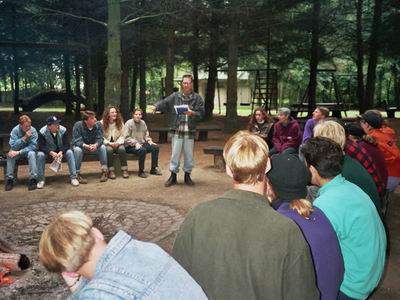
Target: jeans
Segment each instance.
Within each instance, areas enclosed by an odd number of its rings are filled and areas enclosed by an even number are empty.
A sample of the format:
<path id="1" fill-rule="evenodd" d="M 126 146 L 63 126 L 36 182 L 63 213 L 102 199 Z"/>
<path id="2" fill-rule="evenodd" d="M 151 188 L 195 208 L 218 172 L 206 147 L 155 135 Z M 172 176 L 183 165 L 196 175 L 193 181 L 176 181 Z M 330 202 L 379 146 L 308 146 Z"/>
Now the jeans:
<path id="1" fill-rule="evenodd" d="M 69 171 L 70 177 L 71 180 L 76 178 L 77 177 L 76 172 L 76 167 L 74 154 L 72 150 L 68 149 L 65 153 L 64 156 L 68 164 Z M 43 152 L 39 151 L 37 154 L 37 158 L 38 176 L 38 181 L 45 181 L 45 170 L 46 154 Z"/>
<path id="2" fill-rule="evenodd" d="M 389 175 L 388 180 L 387 186 L 386 188 L 390 191 L 394 191 L 396 188 L 400 183 L 400 177 L 390 176 Z"/>
<path id="3" fill-rule="evenodd" d="M 113 158 L 113 154 L 116 153 L 118 154 L 122 170 L 128 170 L 127 163 L 127 159 L 125 147 L 122 145 L 118 146 L 118 148 L 114 148 L 110 146 L 106 145 L 107 154 L 108 168 L 110 171 L 114 171 L 115 169 L 113 163 L 114 162 Z"/>
<path id="4" fill-rule="evenodd" d="M 29 167 L 29 178 L 32 179 L 36 179 L 37 177 L 37 171 L 36 152 L 34 151 L 30 151 L 24 154 L 15 156 L 16 157 L 11 158 L 7 156 L 7 166 L 6 175 L 7 179 L 14 179 L 14 174 L 15 170 L 16 162 L 19 158 L 23 157 L 27 158 Z"/>
<path id="5" fill-rule="evenodd" d="M 181 153 L 183 148 L 184 156 L 184 164 L 183 171 L 186 173 L 191 173 L 192 169 L 194 166 L 193 152 L 194 144 L 194 139 L 184 138 L 178 138 L 173 135 L 171 144 L 172 148 L 172 151 L 170 165 L 170 171 L 174 173 L 179 173 L 180 159 Z"/>
<path id="6" fill-rule="evenodd" d="M 340 291 L 339 292 L 339 296 L 338 294 L 337 300 L 357 300 L 354 298 L 352 298 L 348 296 Z"/>
<path id="7" fill-rule="evenodd" d="M 126 148 L 126 152 L 136 154 L 140 155 L 139 156 L 139 171 L 143 171 L 145 166 L 145 162 L 146 154 L 150 152 L 152 156 L 151 160 L 151 169 L 153 170 L 158 167 L 159 146 L 155 145 L 150 145 L 150 144 L 146 142 L 147 143 L 143 144 L 141 148 L 137 149 L 135 147 L 129 146 Z"/>
<path id="8" fill-rule="evenodd" d="M 73 149 L 74 154 L 75 158 L 76 170 L 77 173 L 80 173 L 81 164 L 83 159 L 84 154 L 93 153 L 85 149 L 80 148 L 82 147 L 74 146 Z M 98 147 L 96 151 L 100 161 L 101 167 L 103 171 L 107 171 L 108 170 L 107 163 L 107 153 L 105 145 L 100 145 L 102 146 Z"/>

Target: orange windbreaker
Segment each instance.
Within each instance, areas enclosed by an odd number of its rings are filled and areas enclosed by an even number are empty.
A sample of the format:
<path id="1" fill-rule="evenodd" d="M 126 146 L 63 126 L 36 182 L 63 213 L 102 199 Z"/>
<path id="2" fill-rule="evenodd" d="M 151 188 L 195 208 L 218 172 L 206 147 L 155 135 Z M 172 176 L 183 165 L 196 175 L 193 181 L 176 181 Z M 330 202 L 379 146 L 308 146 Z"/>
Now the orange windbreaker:
<path id="1" fill-rule="evenodd" d="M 368 133 L 377 140 L 379 149 L 381 150 L 384 156 L 389 176 L 400 177 L 400 151 L 397 145 L 396 135 L 394 130 L 389 127 L 384 127 L 377 129 L 373 129 Z"/>

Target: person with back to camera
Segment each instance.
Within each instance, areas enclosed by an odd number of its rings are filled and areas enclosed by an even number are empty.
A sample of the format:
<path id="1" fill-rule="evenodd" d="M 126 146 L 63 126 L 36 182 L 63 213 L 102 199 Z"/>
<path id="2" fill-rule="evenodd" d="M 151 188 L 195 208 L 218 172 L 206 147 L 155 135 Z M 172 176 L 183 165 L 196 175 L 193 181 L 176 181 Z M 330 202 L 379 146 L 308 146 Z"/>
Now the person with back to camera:
<path id="1" fill-rule="evenodd" d="M 239 131 L 226 142 L 223 153 L 226 164 L 226 174 L 232 178 L 233 189 L 213 200 L 199 204 L 190 211 L 178 232 L 173 248 L 173 256 L 193 277 L 203 288 L 210 299 L 226 300 L 239 299 L 302 299 L 306 300 L 319 299 L 319 293 L 316 285 L 312 259 L 309 248 L 298 226 L 291 220 L 277 213 L 270 205 L 265 197 L 266 178 L 265 174 L 270 168 L 267 144 L 261 137 L 247 131 Z"/>
<path id="2" fill-rule="evenodd" d="M 301 149 L 301 154 L 304 158 L 306 165 L 310 171 L 312 184 L 319 186 L 318 196 L 312 203 L 326 215 L 333 227 L 338 238 L 344 261 L 344 278 L 340 287 L 339 300 L 366 299 L 379 283 L 384 271 L 386 252 L 386 233 L 378 212 L 366 193 L 354 184 L 346 180 L 341 174 L 343 167 L 342 161 L 344 157 L 343 150 L 339 144 L 328 138 L 322 137 L 315 137 L 307 141 Z"/>
<path id="3" fill-rule="evenodd" d="M 176 261 L 156 244 L 137 240 L 123 231 L 119 231 L 108 243 L 105 242 L 103 234 L 94 226 L 92 220 L 86 215 L 79 211 L 69 211 L 60 214 L 53 219 L 43 232 L 40 240 L 39 251 L 39 260 L 48 271 L 56 273 L 61 273 L 72 293 L 70 299 L 74 300 L 87 299 L 105 300 L 116 299 L 165 299 L 184 300 L 188 299 L 199 300 L 207 299 L 201 288 Z"/>
<path id="4" fill-rule="evenodd" d="M 312 205 L 311 202 L 305 199 L 307 195 L 307 186 L 311 179 L 311 175 L 304 163 L 295 156 L 290 154 L 278 154 L 271 157 L 271 169 L 267 174 L 267 198 L 272 203 L 272 207 L 285 216 L 290 218 L 297 223 L 310 247 L 311 254 L 312 254 L 317 281 L 317 285 L 321 294 L 321 300 L 336 300 L 343 277 L 344 271 L 343 260 L 337 236 L 330 222 L 324 214 L 319 208 Z"/>
<path id="5" fill-rule="evenodd" d="M 274 123 L 271 117 L 269 117 L 264 109 L 259 107 L 255 109 L 252 115 L 248 125 L 248 130 L 261 136 L 267 143 L 270 149 L 271 147 L 272 149 L 273 145 L 272 141 L 274 128 Z"/>
<path id="6" fill-rule="evenodd" d="M 108 177 L 111 179 L 116 179 L 113 155 L 117 153 L 120 161 L 121 169 L 123 178 L 129 178 L 127 159 L 126 151 L 124 145 L 124 124 L 122 116 L 118 108 L 114 106 L 110 106 L 104 110 L 102 119 L 100 122 L 103 127 L 103 133 L 104 139 L 103 141 L 107 151 L 108 173 Z"/>

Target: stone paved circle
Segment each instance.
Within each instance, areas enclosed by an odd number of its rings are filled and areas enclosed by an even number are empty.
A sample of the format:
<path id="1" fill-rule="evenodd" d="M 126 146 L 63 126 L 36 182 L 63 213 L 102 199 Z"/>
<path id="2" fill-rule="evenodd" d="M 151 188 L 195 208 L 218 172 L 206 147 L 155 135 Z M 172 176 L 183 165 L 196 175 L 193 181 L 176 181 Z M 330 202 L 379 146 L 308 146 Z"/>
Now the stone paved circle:
<path id="1" fill-rule="evenodd" d="M 168 206 L 149 203 L 133 200 L 92 200 L 84 199 L 69 201 L 65 200 L 58 202 L 46 202 L 22 206 L 0 212 L 0 219 L 4 226 L 0 226 L 0 237 L 12 243 L 19 251 L 27 254 L 33 261 L 33 267 L 17 278 L 17 282 L 10 287 L 0 287 L 0 299 L 63 299 L 68 294 L 59 276 L 49 275 L 37 262 L 39 238 L 44 228 L 58 212 L 75 209 L 84 211 L 94 220 L 94 224 L 101 230 L 107 239 L 111 238 L 118 230 L 123 230 L 140 240 L 158 242 L 177 231 L 184 218 L 174 209 Z"/>

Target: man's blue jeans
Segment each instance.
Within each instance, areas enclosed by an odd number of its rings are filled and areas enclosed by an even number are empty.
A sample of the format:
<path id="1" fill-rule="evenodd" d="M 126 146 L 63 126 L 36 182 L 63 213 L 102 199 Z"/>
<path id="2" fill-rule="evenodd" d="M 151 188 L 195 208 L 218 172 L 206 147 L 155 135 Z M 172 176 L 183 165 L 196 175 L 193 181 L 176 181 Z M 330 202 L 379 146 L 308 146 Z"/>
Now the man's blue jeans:
<path id="1" fill-rule="evenodd" d="M 183 171 L 190 174 L 194 165 L 193 154 L 194 143 L 194 139 L 184 138 L 178 138 L 173 135 L 171 144 L 172 148 L 171 158 L 170 165 L 170 171 L 174 173 L 179 173 L 180 159 L 182 151 L 183 149 L 184 157 L 184 164 Z"/>
<path id="2" fill-rule="evenodd" d="M 83 159 L 84 154 L 92 153 L 94 152 L 91 152 L 86 149 L 82 149 L 81 147 L 75 146 L 74 145 L 73 150 L 75 158 L 76 170 L 77 173 L 80 173 L 81 164 Z M 105 171 L 109 170 L 108 169 L 107 164 L 107 154 L 106 147 L 104 144 L 97 148 L 96 152 L 99 158 L 102 170 Z"/>
<path id="3" fill-rule="evenodd" d="M 47 155 L 44 152 L 40 151 L 37 153 L 37 157 L 38 177 L 38 181 L 45 181 L 45 164 Z M 76 178 L 77 177 L 76 172 L 76 167 L 74 154 L 72 150 L 68 149 L 65 153 L 64 155 L 68 165 L 70 177 L 71 180 Z"/>
<path id="4" fill-rule="evenodd" d="M 27 158 L 29 166 L 29 175 L 30 179 L 36 179 L 38 174 L 37 173 L 36 151 L 30 151 L 24 154 L 15 156 L 16 157 L 11 158 L 7 156 L 7 166 L 6 175 L 7 179 L 14 179 L 14 174 L 15 170 L 16 162 L 19 158 L 23 157 Z"/>
<path id="5" fill-rule="evenodd" d="M 141 148 L 137 149 L 135 147 L 129 146 L 126 148 L 126 152 L 129 153 L 137 154 L 139 157 L 139 171 L 144 171 L 146 154 L 150 152 L 152 157 L 151 160 L 151 170 L 153 170 L 158 167 L 158 163 L 159 149 L 158 145 L 152 145 L 146 142 L 147 143 L 143 144 Z"/>

